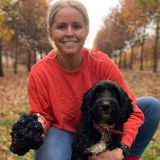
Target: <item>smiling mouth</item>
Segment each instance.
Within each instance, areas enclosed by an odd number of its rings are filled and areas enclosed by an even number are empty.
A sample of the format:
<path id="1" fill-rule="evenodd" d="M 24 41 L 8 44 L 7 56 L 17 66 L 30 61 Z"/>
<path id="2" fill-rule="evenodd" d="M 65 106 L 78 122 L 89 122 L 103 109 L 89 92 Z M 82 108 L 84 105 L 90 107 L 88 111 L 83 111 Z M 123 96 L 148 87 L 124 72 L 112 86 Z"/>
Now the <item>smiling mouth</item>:
<path id="1" fill-rule="evenodd" d="M 76 41 L 63 41 L 63 43 L 68 44 L 74 44 L 78 42 Z"/>
<path id="2" fill-rule="evenodd" d="M 78 41 L 63 41 L 63 44 L 67 47 L 72 47 L 76 46 Z"/>

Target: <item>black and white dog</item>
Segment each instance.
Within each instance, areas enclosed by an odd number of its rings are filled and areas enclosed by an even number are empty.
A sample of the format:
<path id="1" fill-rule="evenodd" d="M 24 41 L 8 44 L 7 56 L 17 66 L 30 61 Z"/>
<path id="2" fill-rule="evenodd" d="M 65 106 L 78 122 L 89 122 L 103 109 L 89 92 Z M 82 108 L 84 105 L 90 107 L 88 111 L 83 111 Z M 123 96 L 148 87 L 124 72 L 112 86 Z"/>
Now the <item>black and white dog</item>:
<path id="1" fill-rule="evenodd" d="M 131 100 L 128 96 L 126 92 L 117 84 L 112 81 L 106 80 L 102 80 L 94 85 L 85 94 L 83 98 L 82 107 L 81 109 L 83 116 L 81 123 L 77 130 L 73 144 L 72 160 L 87 160 L 89 156 L 97 155 L 107 149 L 112 150 L 120 145 L 121 138 L 123 134 L 123 126 L 124 124 L 130 116 L 133 111 Z"/>

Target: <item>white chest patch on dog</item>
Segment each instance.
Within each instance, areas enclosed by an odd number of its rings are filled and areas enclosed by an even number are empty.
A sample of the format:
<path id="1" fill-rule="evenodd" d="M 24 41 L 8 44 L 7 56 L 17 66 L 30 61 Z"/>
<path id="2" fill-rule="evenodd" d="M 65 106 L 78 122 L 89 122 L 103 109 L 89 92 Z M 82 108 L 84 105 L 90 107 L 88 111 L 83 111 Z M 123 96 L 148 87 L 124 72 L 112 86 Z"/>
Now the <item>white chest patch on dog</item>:
<path id="1" fill-rule="evenodd" d="M 107 141 L 109 141 L 110 137 L 109 135 L 104 132 L 102 133 L 102 137 L 100 141 L 92 146 L 86 149 L 94 155 L 96 155 L 100 153 L 105 151 L 107 149 L 108 145 L 107 146 Z"/>

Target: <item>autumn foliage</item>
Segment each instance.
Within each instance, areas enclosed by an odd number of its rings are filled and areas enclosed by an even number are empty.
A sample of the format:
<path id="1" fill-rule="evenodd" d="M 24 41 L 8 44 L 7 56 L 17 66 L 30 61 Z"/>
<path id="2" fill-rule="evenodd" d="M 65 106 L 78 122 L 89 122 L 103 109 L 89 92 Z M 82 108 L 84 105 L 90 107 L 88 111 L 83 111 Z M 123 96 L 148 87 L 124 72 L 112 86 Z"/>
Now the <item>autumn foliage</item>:
<path id="1" fill-rule="evenodd" d="M 4 65 L 9 58 L 12 63 L 15 75 L 18 71 L 16 66 L 20 64 L 25 64 L 26 66 L 28 71 L 30 71 L 31 66 L 36 62 L 38 57 L 39 59 L 43 54 L 48 52 L 51 48 L 51 47 L 48 41 L 46 25 L 46 11 L 48 7 L 47 1 L 45 0 L 22 0 L 24 1 L 18 0 L 4 0 L 0 2 L 0 12 L 1 10 L 0 19 L 0 76 L 3 76 L 4 69 L 3 68 Z M 5 60 L 5 63 L 1 60 Z M 7 44 L 6 42 L 7 39 Z"/>
<path id="2" fill-rule="evenodd" d="M 151 64 L 149 69 L 155 72 L 159 72 L 159 56 L 159 31 L 160 9 L 160 0 L 121 0 L 120 4 L 117 8 L 113 8 L 110 14 L 104 19 L 104 23 L 102 27 L 97 34 L 94 41 L 94 47 L 105 52 L 106 53 L 116 60 L 115 60 L 120 67 L 127 66 L 131 69 L 135 68 L 142 70 L 146 69 L 144 66 L 145 61 L 146 54 L 150 53 L 151 57 L 150 62 L 146 62 Z M 46 0 L 4 0 L 0 2 L 0 72 L 0 76 L 5 76 L 4 67 L 8 66 L 13 67 L 13 71 L 16 75 L 18 71 L 19 73 L 18 66 L 22 64 L 26 65 L 27 70 L 30 71 L 31 67 L 36 61 L 44 56 L 51 48 L 47 38 L 46 21 L 46 13 L 48 5 Z M 140 63 L 138 68 L 132 63 Z M 127 62 L 129 65 L 122 65 Z M 152 39 L 152 43 L 147 43 L 150 42 L 149 40 Z M 124 63 L 124 56 L 129 58 L 126 58 Z M 139 57 L 139 59 L 134 59 L 134 57 Z M 134 54 L 132 57 L 132 53 Z"/>
<path id="3" fill-rule="evenodd" d="M 144 59 L 149 56 L 145 55 L 147 54 L 152 55 L 150 59 L 150 70 L 155 72 L 160 70 L 158 65 L 160 57 L 159 40 L 159 35 L 160 13 L 160 4 L 159 6 L 160 1 L 154 1 L 150 0 L 146 2 L 145 0 L 123 0 L 120 8 L 114 8 L 109 16 L 104 20 L 104 24 L 98 33 L 94 41 L 94 47 L 99 49 L 110 55 L 111 57 L 118 58 L 117 64 L 121 67 L 123 66 L 122 57 L 127 57 L 129 58 L 124 60 L 131 64 L 128 64 L 128 68 L 132 69 L 132 63 L 139 63 L 140 67 L 136 69 L 144 70 L 144 63 L 149 60 Z M 134 56 L 140 59 L 132 59 L 134 58 L 131 53 L 131 49 L 133 52 L 134 47 Z"/>

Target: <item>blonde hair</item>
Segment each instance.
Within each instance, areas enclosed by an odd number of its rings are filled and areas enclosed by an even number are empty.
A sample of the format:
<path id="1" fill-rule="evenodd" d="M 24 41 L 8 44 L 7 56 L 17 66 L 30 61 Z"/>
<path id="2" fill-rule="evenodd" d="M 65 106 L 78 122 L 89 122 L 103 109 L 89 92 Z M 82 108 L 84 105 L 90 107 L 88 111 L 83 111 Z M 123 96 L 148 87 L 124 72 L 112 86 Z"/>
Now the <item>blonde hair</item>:
<path id="1" fill-rule="evenodd" d="M 57 12 L 63 8 L 70 7 L 72 7 L 76 9 L 81 13 L 84 18 L 84 21 L 86 25 L 86 28 L 89 29 L 89 18 L 87 10 L 85 7 L 80 1 L 76 0 L 58 0 L 58 1 L 50 5 L 49 10 L 48 8 L 47 21 L 47 28 L 50 44 L 51 42 L 51 45 L 55 47 L 50 34 L 50 29 L 51 29 L 54 18 Z"/>

